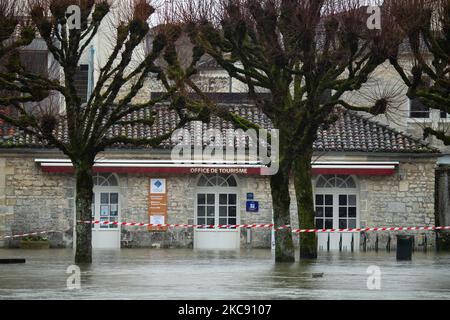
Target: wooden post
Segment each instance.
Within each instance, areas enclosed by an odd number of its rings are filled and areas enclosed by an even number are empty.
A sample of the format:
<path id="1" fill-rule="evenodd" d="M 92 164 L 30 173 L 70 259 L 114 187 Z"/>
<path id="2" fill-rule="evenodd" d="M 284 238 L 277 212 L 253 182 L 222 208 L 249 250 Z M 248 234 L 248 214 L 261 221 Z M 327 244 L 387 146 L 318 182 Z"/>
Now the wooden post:
<path id="1" fill-rule="evenodd" d="M 367 250 L 367 236 L 365 232 L 364 234 L 363 247 L 363 251 L 366 252 Z"/>
<path id="2" fill-rule="evenodd" d="M 378 232 L 376 235 L 375 247 L 375 251 L 378 252 L 379 239 Z"/>
<path id="3" fill-rule="evenodd" d="M 427 241 L 427 236 L 425 233 L 424 238 L 424 245 L 423 243 L 424 247 L 424 252 L 427 252 L 427 245 L 428 239 Z"/>
<path id="4" fill-rule="evenodd" d="M 354 252 L 354 233 L 352 233 L 351 246 L 351 252 Z"/>
<path id="5" fill-rule="evenodd" d="M 440 245 L 439 232 L 437 229 L 435 232 L 435 238 L 436 252 L 440 252 Z"/>
<path id="6" fill-rule="evenodd" d="M 328 232 L 327 247 L 327 252 L 331 251 L 330 250 L 330 232 Z"/>

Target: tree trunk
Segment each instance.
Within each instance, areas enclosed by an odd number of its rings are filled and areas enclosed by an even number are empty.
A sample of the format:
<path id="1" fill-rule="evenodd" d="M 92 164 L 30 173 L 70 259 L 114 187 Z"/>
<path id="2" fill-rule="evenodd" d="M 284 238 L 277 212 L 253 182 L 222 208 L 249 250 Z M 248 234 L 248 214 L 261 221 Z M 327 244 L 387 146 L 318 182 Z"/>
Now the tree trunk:
<path id="1" fill-rule="evenodd" d="M 89 163 L 82 163 L 75 166 L 76 184 L 76 242 L 75 263 L 92 263 L 92 228 L 91 224 L 79 223 L 79 221 L 91 221 L 92 219 L 93 180 L 92 169 L 93 165 Z"/>
<path id="2" fill-rule="evenodd" d="M 313 198 L 311 166 L 312 154 L 312 146 L 294 160 L 294 182 L 296 197 L 298 212 L 299 224 L 301 229 L 315 229 L 315 219 L 314 221 L 315 214 Z M 317 238 L 315 233 L 300 233 L 300 259 L 317 259 Z"/>
<path id="3" fill-rule="evenodd" d="M 275 226 L 281 226 L 290 224 L 290 206 L 289 183 L 290 165 L 283 161 L 283 158 L 280 154 L 280 165 L 279 170 L 276 174 L 272 176 L 270 181 L 271 187 L 272 200 L 274 215 L 274 222 Z M 295 254 L 291 229 L 275 230 L 275 262 L 295 262 Z"/>

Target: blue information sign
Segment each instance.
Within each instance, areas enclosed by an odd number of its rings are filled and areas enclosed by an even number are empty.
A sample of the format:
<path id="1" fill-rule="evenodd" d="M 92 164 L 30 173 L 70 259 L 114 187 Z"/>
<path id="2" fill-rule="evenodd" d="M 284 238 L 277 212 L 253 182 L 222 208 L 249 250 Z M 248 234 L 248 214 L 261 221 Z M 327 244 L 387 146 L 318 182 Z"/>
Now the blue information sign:
<path id="1" fill-rule="evenodd" d="M 246 204 L 246 211 L 249 212 L 258 212 L 259 210 L 259 202 L 257 201 L 247 201 Z"/>

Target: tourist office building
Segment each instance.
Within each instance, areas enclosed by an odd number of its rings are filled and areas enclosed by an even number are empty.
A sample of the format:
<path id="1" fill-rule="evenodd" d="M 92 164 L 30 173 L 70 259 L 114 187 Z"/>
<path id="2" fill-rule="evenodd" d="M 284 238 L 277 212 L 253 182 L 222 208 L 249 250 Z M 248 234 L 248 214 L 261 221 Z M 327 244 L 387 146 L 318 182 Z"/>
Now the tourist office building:
<path id="1" fill-rule="evenodd" d="M 314 146 L 315 151 L 312 165 L 316 228 L 343 228 L 397 226 L 433 226 L 435 222 L 435 169 L 439 151 L 413 138 L 351 111 L 341 111 L 338 122 L 319 130 Z M 188 163 L 173 160 L 170 153 L 175 144 L 168 139 L 157 149 L 117 146 L 99 155 L 95 164 L 93 220 L 163 224 L 205 224 L 210 225 L 241 224 L 272 224 L 272 208 L 269 176 L 261 174 L 264 167 L 256 161 L 223 164 L 199 161 Z M 59 151 L 46 147 L 29 135 L 2 123 L 0 145 L 0 236 L 47 230 L 59 231 L 48 235 L 51 247 L 72 247 L 74 239 L 74 210 L 75 184 L 72 165 Z M 95 224 L 93 228 L 93 248 L 132 248 L 141 247 L 213 249 L 270 248 L 274 237 L 270 228 L 153 228 L 130 226 Z M 318 233 L 318 250 L 359 250 L 363 247 L 384 246 L 389 237 L 389 232 L 373 233 Z M 133 137 L 144 137 L 161 133 L 175 124 L 175 115 L 165 105 L 157 106 L 159 122 L 149 130 L 139 126 L 115 128 Z M 252 105 L 228 105 L 243 117 L 268 129 L 272 128 L 269 118 Z M 209 123 L 190 123 L 185 128 L 192 131 L 200 125 L 204 129 L 213 128 L 223 131 L 233 128 L 232 124 L 214 117 Z M 416 232 L 416 245 L 433 244 L 433 232 Z M 291 228 L 298 228 L 294 189 L 291 185 Z M 0 241 L 3 247 L 17 247 L 19 242 L 16 238 Z M 142 111 L 132 117 L 145 116 Z M 297 245 L 299 236 L 294 236 Z M 58 133 L 64 135 L 64 128 Z"/>

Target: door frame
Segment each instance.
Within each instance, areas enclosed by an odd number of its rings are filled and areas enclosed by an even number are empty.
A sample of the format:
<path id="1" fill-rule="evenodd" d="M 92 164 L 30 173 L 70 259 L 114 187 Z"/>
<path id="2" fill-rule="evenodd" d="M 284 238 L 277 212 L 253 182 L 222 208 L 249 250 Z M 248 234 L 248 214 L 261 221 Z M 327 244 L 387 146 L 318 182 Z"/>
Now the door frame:
<path id="1" fill-rule="evenodd" d="M 232 175 L 236 181 L 236 186 L 229 187 L 213 186 L 197 186 L 198 182 L 202 175 L 200 175 L 196 180 L 196 184 L 194 196 L 195 197 L 194 204 L 194 224 L 198 224 L 198 194 L 215 194 L 215 215 L 214 217 L 215 225 L 214 229 L 206 228 L 194 228 L 194 248 L 196 247 L 197 237 L 203 233 L 231 233 L 236 234 L 237 242 L 238 244 L 240 241 L 240 235 L 239 228 L 234 229 L 230 229 L 226 228 L 221 229 L 216 226 L 219 224 L 219 194 L 236 194 L 236 224 L 240 224 L 241 215 L 240 204 L 239 184 L 236 176 Z"/>
<path id="2" fill-rule="evenodd" d="M 197 224 L 198 218 L 197 212 L 198 210 L 198 194 L 215 194 L 215 225 L 219 224 L 218 223 L 219 217 L 219 194 L 236 194 L 236 224 L 240 224 L 240 199 L 237 187 L 200 187 L 196 189 L 195 196 L 195 214 L 194 218 L 195 220 L 195 224 Z M 213 229 L 205 229 L 212 231 L 217 229 L 219 231 L 234 231 L 234 229 L 220 229 L 216 227 Z M 198 229 L 201 230 L 206 230 L 204 229 Z"/>
<path id="3" fill-rule="evenodd" d="M 339 229 L 339 195 L 356 195 L 356 228 L 360 228 L 360 193 L 359 182 L 357 178 L 353 175 L 345 175 L 351 177 L 355 184 L 355 188 L 340 188 L 336 187 L 324 188 L 317 188 L 316 185 L 318 181 L 321 176 L 328 176 L 326 175 L 318 175 L 313 181 L 314 206 L 314 210 L 316 210 L 316 195 L 333 195 L 333 229 Z M 336 232 L 330 234 L 330 241 L 338 241 L 342 233 L 343 238 L 350 234 L 355 232 Z M 359 234 L 355 234 L 354 237 L 355 241 L 355 245 L 354 250 L 358 251 L 359 247 L 359 243 L 358 238 Z M 326 236 L 328 238 L 328 233 L 318 233 L 318 237 L 322 237 Z M 318 241 L 319 250 L 320 248 L 320 241 Z M 330 243 L 330 247 L 336 247 Z M 338 176 L 339 175 L 331 174 L 334 176 Z M 315 216 L 314 221 L 315 223 L 316 218 Z M 347 226 L 348 229 L 348 223 Z"/>
<path id="4" fill-rule="evenodd" d="M 319 188 L 314 191 L 314 208 L 316 208 L 316 195 L 333 195 L 333 229 L 339 229 L 339 195 L 356 195 L 356 227 L 354 228 L 359 228 L 360 224 L 360 211 L 359 194 L 358 189 L 332 188 Z M 353 192 L 346 192 L 342 190 L 356 190 Z M 347 227 L 348 229 L 348 224 Z"/>
<path id="5" fill-rule="evenodd" d="M 118 186 L 102 186 L 94 185 L 93 191 L 94 197 L 94 221 L 101 221 L 100 216 L 101 193 L 118 193 L 118 212 L 117 221 L 121 221 L 122 212 L 121 209 L 121 195 L 119 182 L 120 180 L 116 174 L 110 173 L 114 175 L 118 183 Z M 100 224 L 94 224 L 94 226 L 92 229 L 92 244 L 93 248 L 102 248 L 93 242 L 97 239 L 97 238 L 107 234 L 111 235 L 117 233 L 115 241 L 119 245 L 113 246 L 116 248 L 120 248 L 121 232 L 121 226 L 120 224 L 114 229 L 108 227 L 102 229 Z"/>

